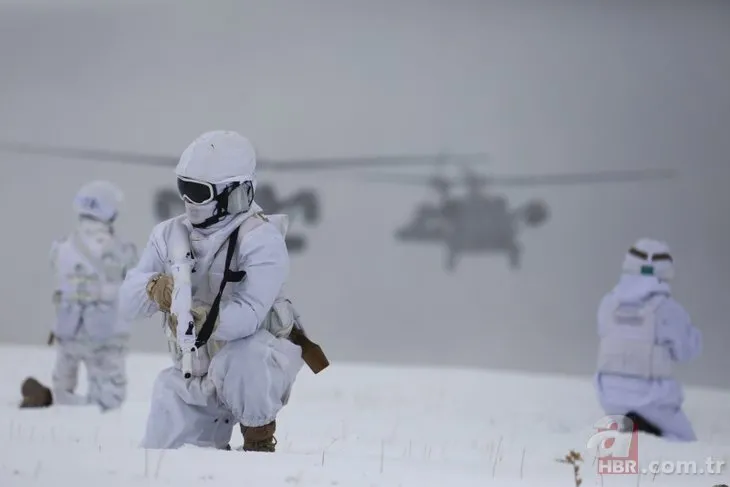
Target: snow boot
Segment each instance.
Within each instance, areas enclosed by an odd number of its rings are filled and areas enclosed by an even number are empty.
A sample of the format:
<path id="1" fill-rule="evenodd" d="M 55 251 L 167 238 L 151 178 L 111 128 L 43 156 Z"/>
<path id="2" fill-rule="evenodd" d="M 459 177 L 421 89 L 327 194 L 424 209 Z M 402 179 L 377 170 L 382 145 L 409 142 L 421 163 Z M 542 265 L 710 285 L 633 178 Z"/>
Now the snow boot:
<path id="1" fill-rule="evenodd" d="M 248 427 L 241 424 L 240 427 L 244 440 L 243 449 L 245 451 L 268 452 L 275 452 L 275 448 L 277 441 L 274 435 L 276 428 L 276 422 L 275 420 L 270 423 L 262 426 L 254 427 Z"/>
<path id="2" fill-rule="evenodd" d="M 628 424 L 633 424 L 633 432 L 642 432 L 659 437 L 663 437 L 663 431 L 655 425 L 642 416 L 632 410 L 625 415 L 626 418 L 632 422 Z M 626 423 L 623 429 L 627 432 L 631 432 Z"/>
<path id="3" fill-rule="evenodd" d="M 34 378 L 30 377 L 23 382 L 21 388 L 21 392 L 23 399 L 20 405 L 20 408 L 39 408 L 52 406 L 53 402 L 52 393 L 50 389 L 46 387 Z"/>

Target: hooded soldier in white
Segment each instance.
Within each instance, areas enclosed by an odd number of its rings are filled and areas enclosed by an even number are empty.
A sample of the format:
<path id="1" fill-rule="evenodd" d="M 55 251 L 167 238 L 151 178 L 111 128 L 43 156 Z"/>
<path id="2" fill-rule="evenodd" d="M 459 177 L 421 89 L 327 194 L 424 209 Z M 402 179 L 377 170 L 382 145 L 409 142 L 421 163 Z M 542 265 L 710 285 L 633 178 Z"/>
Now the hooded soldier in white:
<path id="1" fill-rule="evenodd" d="M 602 299 L 598 312 L 598 331 L 600 339 L 598 366 L 595 383 L 600 402 L 606 414 L 627 416 L 635 429 L 676 441 L 695 441 L 696 436 L 689 421 L 682 411 L 683 393 L 681 385 L 673 376 L 673 363 L 689 361 L 699 356 L 702 350 L 702 333 L 694 326 L 686 310 L 672 297 L 669 283 L 675 274 L 673 260 L 668 244 L 650 239 L 640 239 L 630 249 L 624 259 L 622 275 L 617 285 Z"/>
<path id="2" fill-rule="evenodd" d="M 130 323 L 117 317 L 118 292 L 126 273 L 138 262 L 135 244 L 120 239 L 115 235 L 114 226 L 123 197 L 122 191 L 108 181 L 92 181 L 81 187 L 74 200 L 74 209 L 79 218 L 77 228 L 68 236 L 53 243 L 50 255 L 51 265 L 55 280 L 53 302 L 56 308 L 56 318 L 48 344 L 57 343 L 57 356 L 50 389 L 33 378 L 27 378 L 21 388 L 23 400 L 20 407 L 46 407 L 52 404 L 75 405 L 96 404 L 104 411 L 119 408 L 126 398 L 127 381 L 125 366 Z M 82 396 L 75 393 L 80 363 L 86 367 L 88 381 L 87 394 Z"/>
<path id="3" fill-rule="evenodd" d="M 186 444 L 223 449 L 228 449 L 234 425 L 239 423 L 246 451 L 275 451 L 276 415 L 287 402 L 294 381 L 306 358 L 307 340 L 296 340 L 304 336 L 290 301 L 283 297 L 283 288 L 289 272 L 289 259 L 285 239 L 287 220 L 285 215 L 265 216 L 254 200 L 256 184 L 256 154 L 249 141 L 234 131 L 213 131 L 201 135 L 183 152 L 176 169 L 178 190 L 185 204 L 185 214 L 160 223 L 153 230 L 137 267 L 128 274 L 121 291 L 121 310 L 127 320 L 148 317 L 159 311 L 165 313 L 163 325 L 175 365 L 160 372 L 154 386 L 143 448 L 177 448 Z M 182 375 L 183 355 L 178 338 L 185 328 L 177 329 L 177 315 L 171 314 L 174 254 L 183 239 L 191 258 L 190 289 L 195 332 L 199 339 L 209 332 L 209 341 L 199 344 L 192 357 L 192 377 L 187 379 Z M 220 292 L 224 275 L 226 279 L 224 290 Z M 225 267 L 230 250 L 230 266 Z"/>

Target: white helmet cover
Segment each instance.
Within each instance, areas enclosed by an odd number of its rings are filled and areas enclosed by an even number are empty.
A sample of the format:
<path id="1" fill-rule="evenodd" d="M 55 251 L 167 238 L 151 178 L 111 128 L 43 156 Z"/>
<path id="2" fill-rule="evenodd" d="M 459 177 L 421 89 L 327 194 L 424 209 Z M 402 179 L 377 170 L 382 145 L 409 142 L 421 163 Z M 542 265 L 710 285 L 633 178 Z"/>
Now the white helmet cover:
<path id="1" fill-rule="evenodd" d="M 642 238 L 637 241 L 629 250 L 625 256 L 622 268 L 623 272 L 629 274 L 654 276 L 663 281 L 669 281 L 673 279 L 675 270 L 670 248 L 665 242 L 647 238 Z"/>
<path id="2" fill-rule="evenodd" d="M 182 154 L 175 170 L 178 180 L 178 190 L 186 205 L 186 209 L 194 226 L 207 227 L 230 215 L 248 211 L 252 203 L 256 182 L 256 154 L 252 144 L 248 139 L 233 131 L 219 130 L 204 133 L 192 142 Z"/>
<path id="3" fill-rule="evenodd" d="M 86 216 L 107 223 L 112 223 L 116 218 L 124 198 L 123 192 L 116 186 L 109 181 L 99 180 L 86 183 L 77 193 L 73 203 L 74 209 L 79 216 Z"/>

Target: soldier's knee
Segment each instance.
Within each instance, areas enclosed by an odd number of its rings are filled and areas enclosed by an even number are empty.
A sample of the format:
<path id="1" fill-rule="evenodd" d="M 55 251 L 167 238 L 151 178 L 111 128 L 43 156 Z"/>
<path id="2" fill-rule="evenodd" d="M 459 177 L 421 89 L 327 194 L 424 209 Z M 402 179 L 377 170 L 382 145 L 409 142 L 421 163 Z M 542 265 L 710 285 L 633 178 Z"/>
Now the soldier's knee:
<path id="1" fill-rule="evenodd" d="M 229 342 L 230 350 L 231 354 L 239 359 L 243 357 L 251 357 L 252 360 L 265 357 L 267 352 L 270 347 L 273 336 L 262 330 L 250 336 L 233 342 Z"/>
<path id="2" fill-rule="evenodd" d="M 281 382 L 282 376 L 287 375 L 290 367 L 290 359 L 284 351 L 274 342 L 265 343 L 259 342 L 254 342 L 239 357 L 240 368 L 244 380 L 248 381 L 263 382 Z M 262 373 L 263 369 L 267 372 Z"/>
<path id="3" fill-rule="evenodd" d="M 286 378 L 293 373 L 288 369 L 293 369 L 299 356 L 299 349 L 294 344 L 289 345 L 297 350 L 295 354 L 288 349 L 284 350 L 278 340 L 267 332 L 259 332 L 247 338 L 228 343 L 214 359 L 209 370 L 209 376 L 219 391 L 224 389 L 237 390 L 241 388 L 250 389 L 253 383 L 258 388 L 263 387 L 269 389 L 271 385 L 286 382 Z M 287 356 L 293 353 L 297 358 Z M 224 382 L 229 386 L 224 386 Z"/>
<path id="4" fill-rule="evenodd" d="M 248 343 L 239 352 L 237 358 L 239 362 L 246 365 L 246 371 L 251 372 L 255 371 L 251 369 L 260 369 L 261 365 L 266 363 L 273 350 L 270 344 L 256 340 L 252 340 Z"/>

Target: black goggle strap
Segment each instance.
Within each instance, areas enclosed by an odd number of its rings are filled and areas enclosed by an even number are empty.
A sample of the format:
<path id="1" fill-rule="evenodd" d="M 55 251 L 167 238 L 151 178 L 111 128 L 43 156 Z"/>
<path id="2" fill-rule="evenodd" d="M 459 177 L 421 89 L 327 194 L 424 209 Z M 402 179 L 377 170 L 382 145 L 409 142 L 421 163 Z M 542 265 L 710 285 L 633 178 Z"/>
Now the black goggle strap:
<path id="1" fill-rule="evenodd" d="M 217 187 L 213 186 L 214 195 L 213 200 L 217 202 L 213 214 L 208 218 L 202 222 L 197 224 L 193 224 L 193 227 L 200 228 L 206 228 L 220 221 L 228 215 L 229 215 L 228 198 L 231 192 L 236 188 L 242 184 L 237 181 L 222 184 Z"/>

